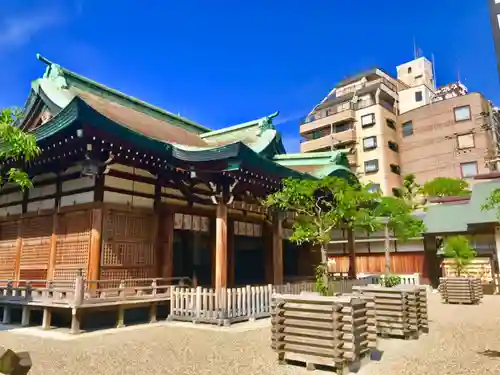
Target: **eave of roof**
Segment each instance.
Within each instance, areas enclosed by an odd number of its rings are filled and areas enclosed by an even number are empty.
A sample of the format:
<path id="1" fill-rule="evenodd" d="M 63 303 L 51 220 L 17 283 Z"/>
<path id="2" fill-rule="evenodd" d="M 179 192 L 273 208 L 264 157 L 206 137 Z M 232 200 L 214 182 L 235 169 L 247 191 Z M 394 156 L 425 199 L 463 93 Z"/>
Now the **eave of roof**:
<path id="1" fill-rule="evenodd" d="M 258 154 L 253 149 L 241 142 L 237 142 L 223 146 L 211 147 L 205 147 L 187 146 L 179 144 L 172 144 L 146 135 L 136 130 L 118 122 L 100 112 L 79 96 L 75 96 L 68 105 L 48 122 L 35 129 L 32 133 L 39 143 L 71 127 L 80 128 L 82 123 L 114 136 L 140 148 L 154 151 L 171 158 L 172 164 L 176 165 L 176 160 L 190 163 L 194 166 L 201 162 L 228 160 L 230 162 L 238 161 L 248 167 L 257 168 L 280 178 L 288 178 L 313 179 L 318 177 L 313 175 L 299 172 L 277 163 L 271 159 Z M 344 166 L 338 166 L 334 172 L 338 177 L 349 178 L 355 177 L 350 170 L 345 170 Z"/>

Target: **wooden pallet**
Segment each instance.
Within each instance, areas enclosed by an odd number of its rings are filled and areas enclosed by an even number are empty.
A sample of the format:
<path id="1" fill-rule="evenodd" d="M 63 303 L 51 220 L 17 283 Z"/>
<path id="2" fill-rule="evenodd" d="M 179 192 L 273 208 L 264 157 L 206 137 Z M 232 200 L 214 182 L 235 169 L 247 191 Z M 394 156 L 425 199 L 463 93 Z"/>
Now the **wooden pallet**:
<path id="1" fill-rule="evenodd" d="M 472 277 L 444 277 L 440 279 L 440 291 L 443 303 L 454 304 L 478 304 L 483 297 L 483 292 L 480 279 Z"/>
<path id="2" fill-rule="evenodd" d="M 324 360 L 320 358 L 316 357 L 292 353 L 287 354 L 287 359 L 279 360 L 279 363 L 283 365 L 299 365 L 305 367 L 308 371 L 323 370 L 334 372 L 339 375 L 346 375 L 352 373 L 356 373 L 363 366 L 371 360 L 370 355 L 372 353 L 364 353 L 357 361 L 348 363 L 345 362 L 341 363 L 332 364 L 332 362 L 328 360 Z"/>
<path id="3" fill-rule="evenodd" d="M 308 369 L 314 369 L 320 366 L 326 366 L 334 369 L 339 374 L 344 374 L 352 369 L 361 366 L 362 361 L 370 356 L 371 350 L 377 346 L 376 323 L 374 317 L 373 307 L 367 305 L 367 301 L 357 297 L 346 296 L 336 297 L 328 297 L 305 295 L 274 295 L 272 303 L 272 348 L 277 352 L 279 360 L 284 362 L 297 361 L 305 364 Z"/>
<path id="4" fill-rule="evenodd" d="M 383 337 L 400 337 L 406 339 L 418 339 L 420 333 L 426 333 L 429 331 L 427 310 L 427 293 L 425 287 L 413 285 L 403 285 L 390 288 L 383 287 L 379 285 L 369 285 L 369 286 L 354 287 L 354 292 L 358 294 L 361 298 L 373 298 L 375 305 L 375 311 L 377 326 L 377 333 Z"/>

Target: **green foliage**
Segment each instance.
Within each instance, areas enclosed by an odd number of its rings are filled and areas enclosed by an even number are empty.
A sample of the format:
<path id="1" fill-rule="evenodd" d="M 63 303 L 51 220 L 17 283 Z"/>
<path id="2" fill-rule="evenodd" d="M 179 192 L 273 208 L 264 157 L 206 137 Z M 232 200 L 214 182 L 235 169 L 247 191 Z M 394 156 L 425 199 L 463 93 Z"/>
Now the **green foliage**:
<path id="1" fill-rule="evenodd" d="M 482 205 L 481 206 L 481 210 L 483 211 L 496 210 L 496 216 L 498 217 L 496 218 L 500 220 L 500 189 L 497 188 L 492 191 L 490 195 L 486 200 L 486 202 Z"/>
<path id="2" fill-rule="evenodd" d="M 264 202 L 266 206 L 273 207 L 286 211 L 293 211 L 299 214 L 293 225 L 293 234 L 290 239 L 299 244 L 306 242 L 321 245 L 323 249 L 331 239 L 331 231 L 342 226 L 350 228 L 363 229 L 370 232 L 379 227 L 379 223 L 373 215 L 373 202 L 380 194 L 369 192 L 368 187 L 355 182 L 350 183 L 344 179 L 333 177 L 327 177 L 320 180 L 310 180 L 286 179 L 281 190 L 268 196 Z"/>
<path id="3" fill-rule="evenodd" d="M 470 195 L 469 184 L 465 181 L 461 179 L 449 178 L 443 177 L 439 177 L 425 183 L 422 188 L 422 192 L 425 196 L 430 197 L 440 197 L 461 196 L 465 196 Z"/>
<path id="4" fill-rule="evenodd" d="M 2 166 L 0 170 L 0 185 L 8 181 L 19 185 L 22 190 L 33 186 L 26 172 L 21 169 L 25 162 L 29 161 L 36 157 L 40 151 L 36 144 L 36 140 L 34 136 L 25 133 L 13 125 L 16 120 L 20 115 L 18 111 L 8 109 L 0 110 L 0 136 L 1 140 L 0 149 L 0 161 Z M 4 166 L 6 162 L 12 163 L 16 166 L 8 168 Z"/>
<path id="5" fill-rule="evenodd" d="M 387 224 L 389 228 L 400 241 L 405 242 L 414 237 L 418 237 L 426 230 L 422 220 L 412 215 L 413 207 L 411 203 L 403 199 L 395 197 L 385 196 L 386 197 L 381 197 L 378 205 L 374 210 L 374 215 L 378 217 L 383 217 L 387 219 Z"/>
<path id="6" fill-rule="evenodd" d="M 445 242 L 444 253 L 445 257 L 453 260 L 457 276 L 460 276 L 462 272 L 465 268 L 477 254 L 475 250 L 470 246 L 468 239 L 464 236 L 459 235 L 457 236 L 448 237 Z"/>
<path id="7" fill-rule="evenodd" d="M 380 282 L 382 286 L 387 287 L 393 287 L 401 284 L 402 280 L 400 276 L 394 275 L 386 275 L 380 279 Z"/>

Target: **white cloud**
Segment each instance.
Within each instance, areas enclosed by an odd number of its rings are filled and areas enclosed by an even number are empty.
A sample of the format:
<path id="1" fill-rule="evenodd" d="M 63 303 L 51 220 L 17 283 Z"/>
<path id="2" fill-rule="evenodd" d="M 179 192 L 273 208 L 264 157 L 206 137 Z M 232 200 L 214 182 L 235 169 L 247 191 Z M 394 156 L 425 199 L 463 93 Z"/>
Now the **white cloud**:
<path id="1" fill-rule="evenodd" d="M 5 48 L 14 47 L 18 47 L 26 43 L 38 33 L 46 29 L 60 24 L 62 20 L 58 12 L 52 11 L 40 12 L 36 12 L 19 15 L 15 15 L 2 19 L 0 17 L 0 47 Z"/>

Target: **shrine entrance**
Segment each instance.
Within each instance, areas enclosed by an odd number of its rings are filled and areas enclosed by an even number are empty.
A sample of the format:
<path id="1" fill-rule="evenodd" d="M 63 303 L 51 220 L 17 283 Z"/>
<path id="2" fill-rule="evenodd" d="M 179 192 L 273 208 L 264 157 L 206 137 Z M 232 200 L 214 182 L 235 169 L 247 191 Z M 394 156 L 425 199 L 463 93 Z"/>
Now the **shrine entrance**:
<path id="1" fill-rule="evenodd" d="M 177 213 L 174 217 L 173 261 L 174 265 L 173 270 L 173 277 L 188 277 L 192 279 L 194 286 L 206 286 L 208 287 L 212 285 L 212 263 L 211 238 L 209 232 L 209 221 L 207 217 Z"/>
<path id="2" fill-rule="evenodd" d="M 234 221 L 234 267 L 234 283 L 236 286 L 253 285 L 260 285 L 265 284 L 266 280 L 265 265 L 265 246 L 262 235 L 262 224 L 257 224 L 240 221 Z"/>
<path id="3" fill-rule="evenodd" d="M 300 250 L 299 246 L 292 242 L 288 240 L 283 240 L 283 273 L 285 278 L 289 278 L 298 277 L 300 273 L 299 272 L 299 268 Z"/>

